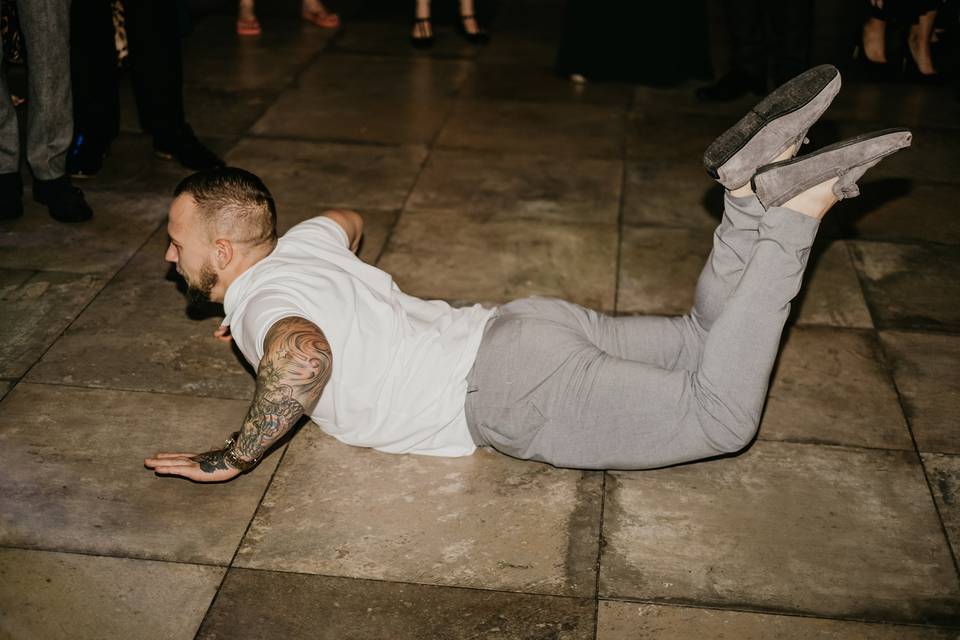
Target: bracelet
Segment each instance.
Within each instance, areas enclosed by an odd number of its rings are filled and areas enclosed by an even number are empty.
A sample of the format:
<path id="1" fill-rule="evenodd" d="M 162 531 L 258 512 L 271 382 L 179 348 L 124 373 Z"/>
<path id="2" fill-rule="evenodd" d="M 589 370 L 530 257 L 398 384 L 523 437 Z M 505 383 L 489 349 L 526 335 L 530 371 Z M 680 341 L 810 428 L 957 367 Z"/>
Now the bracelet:
<path id="1" fill-rule="evenodd" d="M 259 456 L 252 460 L 245 460 L 239 457 L 235 449 L 236 441 L 239 435 L 239 431 L 233 433 L 226 442 L 224 448 L 224 461 L 229 465 L 242 472 L 246 472 L 256 466 L 260 460 Z"/>

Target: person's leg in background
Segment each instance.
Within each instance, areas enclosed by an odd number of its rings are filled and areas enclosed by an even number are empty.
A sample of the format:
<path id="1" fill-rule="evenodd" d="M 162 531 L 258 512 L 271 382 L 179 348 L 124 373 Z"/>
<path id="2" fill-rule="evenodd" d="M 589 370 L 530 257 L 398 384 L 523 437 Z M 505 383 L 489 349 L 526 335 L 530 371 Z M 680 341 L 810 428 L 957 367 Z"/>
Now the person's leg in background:
<path id="1" fill-rule="evenodd" d="M 66 162 L 66 171 L 72 177 L 92 177 L 101 169 L 104 157 L 119 131 L 119 103 L 117 58 L 111 0 L 74 0 L 71 7 L 71 75 L 73 95 L 74 137 Z"/>
<path id="2" fill-rule="evenodd" d="M 768 4 L 768 8 L 773 38 L 770 58 L 772 79 L 776 86 L 808 69 L 812 44 L 813 12 L 813 0 L 780 0 Z"/>
<path id="3" fill-rule="evenodd" d="M 733 100 L 749 93 L 760 95 L 766 92 L 767 68 L 767 56 L 766 9 L 772 4 L 766 0 L 723 0 L 723 10 L 730 43 L 731 61 L 730 70 L 714 84 L 699 89 L 695 92 L 699 99 L 707 101 L 724 101 Z"/>
<path id="4" fill-rule="evenodd" d="M 20 150 L 19 128 L 16 111 L 7 84 L 5 74 L 0 73 L 0 219 L 12 219 L 21 216 L 23 212 L 22 195 L 22 180 L 19 172 Z M 0 67 L 3 62 L 4 47 L 0 46 Z"/>
<path id="5" fill-rule="evenodd" d="M 47 206 L 52 217 L 62 222 L 80 222 L 92 218 L 92 212 L 80 190 L 71 185 L 65 173 L 66 155 L 73 136 L 73 125 L 69 58 L 70 34 L 70 0 L 32 0 L 18 5 L 27 54 L 28 84 L 29 89 L 27 117 L 27 158 L 34 177 L 33 194 L 35 200 Z"/>
<path id="6" fill-rule="evenodd" d="M 132 79 L 141 127 L 153 136 L 154 150 L 159 157 L 176 160 L 190 169 L 202 170 L 223 166 L 223 161 L 198 140 L 186 122 L 183 101 L 183 76 L 181 46 L 177 9 L 178 3 L 172 0 L 125 0 L 127 29 Z"/>

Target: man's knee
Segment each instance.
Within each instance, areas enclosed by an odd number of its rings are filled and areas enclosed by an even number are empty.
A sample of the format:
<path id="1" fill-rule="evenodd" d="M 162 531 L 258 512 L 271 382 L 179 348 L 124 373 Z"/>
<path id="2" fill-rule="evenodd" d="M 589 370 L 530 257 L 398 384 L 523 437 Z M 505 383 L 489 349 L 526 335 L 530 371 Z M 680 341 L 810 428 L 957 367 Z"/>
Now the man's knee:
<path id="1" fill-rule="evenodd" d="M 749 446 L 755 438 L 759 427 L 759 416 L 754 416 L 749 411 L 721 402 L 716 398 L 707 394 L 699 398 L 697 414 L 701 429 L 710 446 L 720 453 L 735 453 Z"/>

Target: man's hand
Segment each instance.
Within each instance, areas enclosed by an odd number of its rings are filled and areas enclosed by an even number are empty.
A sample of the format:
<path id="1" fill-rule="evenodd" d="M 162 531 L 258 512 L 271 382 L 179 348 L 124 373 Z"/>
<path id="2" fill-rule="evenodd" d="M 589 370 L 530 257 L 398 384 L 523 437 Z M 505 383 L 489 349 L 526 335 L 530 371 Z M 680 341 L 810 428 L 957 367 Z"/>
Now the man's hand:
<path id="1" fill-rule="evenodd" d="M 217 328 L 213 334 L 214 338 L 220 341 L 229 343 L 232 339 L 232 336 L 229 325 L 222 325 Z"/>
<path id="2" fill-rule="evenodd" d="M 176 475 L 200 482 L 221 482 L 229 480 L 240 474 L 239 470 L 227 464 L 224 458 L 226 450 L 222 449 L 199 454 L 183 453 L 158 453 L 153 458 L 149 458 L 144 461 L 145 466 L 162 475 Z"/>

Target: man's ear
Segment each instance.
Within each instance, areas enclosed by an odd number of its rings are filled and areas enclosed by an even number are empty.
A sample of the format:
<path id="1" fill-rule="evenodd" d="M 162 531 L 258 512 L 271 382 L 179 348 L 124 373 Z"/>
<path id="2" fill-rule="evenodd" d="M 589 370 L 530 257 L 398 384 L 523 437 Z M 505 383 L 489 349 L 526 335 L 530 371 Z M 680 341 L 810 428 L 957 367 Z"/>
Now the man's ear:
<path id="1" fill-rule="evenodd" d="M 235 257 L 234 248 L 231 242 L 225 239 L 219 239 L 214 242 L 215 248 L 215 261 L 217 266 L 220 271 L 224 270 L 228 267 Z"/>

